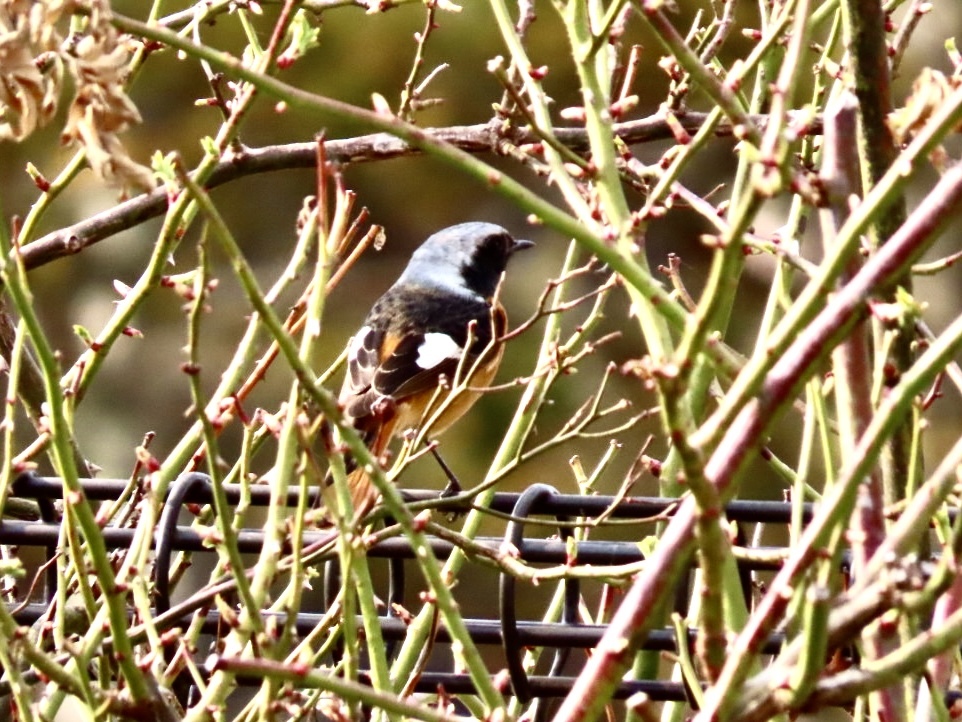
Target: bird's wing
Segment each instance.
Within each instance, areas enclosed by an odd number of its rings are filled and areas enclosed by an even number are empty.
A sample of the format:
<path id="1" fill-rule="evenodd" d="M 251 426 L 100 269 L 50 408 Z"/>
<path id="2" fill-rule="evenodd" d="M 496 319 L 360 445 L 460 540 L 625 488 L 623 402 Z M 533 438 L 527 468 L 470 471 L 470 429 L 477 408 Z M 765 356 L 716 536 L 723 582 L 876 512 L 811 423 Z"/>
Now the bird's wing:
<path id="1" fill-rule="evenodd" d="M 348 368 L 338 400 L 346 420 L 351 424 L 364 436 L 373 433 L 378 424 L 372 409 L 380 396 L 373 388 L 373 380 L 380 363 L 380 349 L 384 342 L 384 331 L 365 325 L 351 341 L 348 353 Z"/>
<path id="2" fill-rule="evenodd" d="M 437 386 L 440 375 L 446 375 L 451 381 L 463 353 L 462 347 L 448 334 L 441 332 L 423 333 L 412 333 L 404 336 L 390 354 L 384 356 L 374 376 L 373 389 L 398 401 L 424 391 L 432 390 Z"/>
<path id="3" fill-rule="evenodd" d="M 363 427 L 366 420 L 375 413 L 374 406 L 383 399 L 395 403 L 420 392 L 435 389 L 441 374 L 451 378 L 456 374 L 463 348 L 449 335 L 441 332 L 408 333 L 389 343 L 383 330 L 365 326 L 352 341 L 349 355 L 348 372 L 339 399 L 347 418 L 356 426 Z"/>

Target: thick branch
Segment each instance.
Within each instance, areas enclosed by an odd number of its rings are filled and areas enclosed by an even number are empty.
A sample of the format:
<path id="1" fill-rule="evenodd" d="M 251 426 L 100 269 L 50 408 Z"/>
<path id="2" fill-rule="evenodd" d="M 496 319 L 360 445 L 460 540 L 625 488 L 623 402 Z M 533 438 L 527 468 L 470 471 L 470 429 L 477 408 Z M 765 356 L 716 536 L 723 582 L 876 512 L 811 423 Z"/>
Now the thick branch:
<path id="1" fill-rule="evenodd" d="M 89 246 L 165 213 L 167 206 L 166 189 L 158 188 L 151 192 L 131 199 L 68 227 L 50 233 L 21 248 L 22 259 L 28 269 L 39 267 L 59 258 L 77 253 Z M 205 187 L 209 189 L 251 175 L 272 171 L 315 167 L 316 144 L 312 141 L 252 149 L 223 160 L 212 173 Z M 517 145 L 540 142 L 531 130 L 512 130 L 505 134 L 498 123 L 425 129 L 424 134 L 472 153 L 497 153 L 505 142 Z M 383 160 L 422 154 L 419 150 L 389 133 L 377 133 L 354 138 L 326 141 L 327 157 L 331 162 L 342 165 Z M 661 115 L 620 123 L 614 127 L 616 133 L 627 145 L 673 138 L 672 129 Z M 571 149 L 580 152 L 588 148 L 587 134 L 583 128 L 556 128 L 554 132 L 557 138 Z M 707 114 L 692 112 L 678 118 L 687 131 L 695 132 L 705 121 Z M 715 132 L 720 136 L 731 136 L 732 125 L 722 122 Z M 766 116 L 753 119 L 763 126 Z M 812 127 L 812 133 L 820 132 L 820 123 Z"/>

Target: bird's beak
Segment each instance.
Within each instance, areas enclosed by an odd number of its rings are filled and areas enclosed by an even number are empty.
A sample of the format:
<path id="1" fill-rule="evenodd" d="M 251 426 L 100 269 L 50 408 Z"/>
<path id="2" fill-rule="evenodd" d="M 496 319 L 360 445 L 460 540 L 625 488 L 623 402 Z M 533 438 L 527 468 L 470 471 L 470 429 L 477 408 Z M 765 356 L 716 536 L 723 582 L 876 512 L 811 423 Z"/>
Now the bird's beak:
<path id="1" fill-rule="evenodd" d="M 510 250 L 511 255 L 512 254 L 518 251 L 526 249 L 535 246 L 534 242 L 529 240 L 514 240 L 514 243 Z"/>

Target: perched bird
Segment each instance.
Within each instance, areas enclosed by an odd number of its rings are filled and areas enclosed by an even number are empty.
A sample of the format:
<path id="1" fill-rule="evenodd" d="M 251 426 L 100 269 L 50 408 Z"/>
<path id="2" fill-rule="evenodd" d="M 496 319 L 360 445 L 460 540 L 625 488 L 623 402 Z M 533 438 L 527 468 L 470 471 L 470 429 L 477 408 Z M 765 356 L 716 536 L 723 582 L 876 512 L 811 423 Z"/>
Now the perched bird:
<path id="1" fill-rule="evenodd" d="M 392 437 L 420 424 L 443 379 L 451 384 L 459 373 L 467 375 L 470 388 L 459 395 L 431 425 L 431 435 L 439 434 L 464 414 L 480 395 L 475 389 L 491 384 L 501 360 L 507 320 L 503 307 L 493 299 L 510 256 L 533 245 L 530 241 L 514 239 L 504 228 L 490 223 L 470 222 L 449 227 L 433 234 L 415 251 L 399 279 L 374 304 L 362 326 L 349 344 L 346 377 L 338 399 L 346 419 L 359 433 L 375 457 L 380 459 Z M 355 511 L 366 513 L 378 497 L 368 475 L 349 458 L 345 459 Z"/>

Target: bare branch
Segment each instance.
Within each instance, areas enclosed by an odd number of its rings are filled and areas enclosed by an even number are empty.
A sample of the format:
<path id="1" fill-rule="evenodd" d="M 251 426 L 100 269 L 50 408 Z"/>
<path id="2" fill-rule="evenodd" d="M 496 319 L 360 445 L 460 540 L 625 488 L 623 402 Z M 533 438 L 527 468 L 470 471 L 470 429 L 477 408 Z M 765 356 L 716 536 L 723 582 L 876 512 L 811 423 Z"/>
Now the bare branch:
<path id="1" fill-rule="evenodd" d="M 102 240 L 161 215 L 167 210 L 168 196 L 162 187 L 138 196 L 68 227 L 50 233 L 24 246 L 21 250 L 22 261 L 27 269 L 39 267 L 59 258 L 77 253 Z M 313 141 L 257 148 L 245 148 L 243 152 L 226 158 L 216 166 L 204 188 L 210 189 L 247 176 L 273 171 L 315 167 L 317 147 Z M 384 160 L 422 154 L 404 141 L 387 133 L 378 133 L 342 140 L 326 141 L 327 156 L 330 162 L 343 165 Z M 530 131 L 513 129 L 506 138 L 498 125 L 490 124 L 424 129 L 425 134 L 471 153 L 498 153 L 504 141 L 515 145 L 538 142 L 540 138 Z M 671 126 L 659 115 L 615 125 L 618 136 L 628 145 L 672 138 Z M 557 138 L 568 147 L 579 152 L 587 150 L 587 132 L 580 128 L 559 128 L 554 131 Z M 677 118 L 687 130 L 698 130 L 708 115 L 701 113 L 689 113 Z M 731 136 L 731 124 L 719 124 L 716 135 Z M 764 116 L 754 118 L 757 124 L 764 124 Z M 815 125 L 811 132 L 820 132 Z"/>

